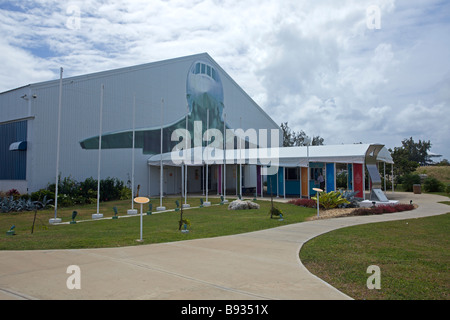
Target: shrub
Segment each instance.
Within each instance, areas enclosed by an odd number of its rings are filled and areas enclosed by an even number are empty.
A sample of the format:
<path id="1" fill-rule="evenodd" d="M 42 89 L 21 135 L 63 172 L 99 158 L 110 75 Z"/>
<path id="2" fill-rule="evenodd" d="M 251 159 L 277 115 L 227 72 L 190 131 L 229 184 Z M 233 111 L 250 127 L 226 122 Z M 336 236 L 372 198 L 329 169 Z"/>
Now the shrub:
<path id="1" fill-rule="evenodd" d="M 359 203 L 357 198 L 356 200 L 356 195 L 360 192 L 358 191 L 343 191 L 342 193 L 341 191 L 342 197 L 346 199 L 348 203 L 343 203 L 337 206 L 340 208 L 355 208 L 359 207 Z"/>
<path id="2" fill-rule="evenodd" d="M 97 191 L 98 185 L 97 180 L 91 177 L 86 179 L 82 182 L 79 182 L 69 177 L 63 179 L 59 179 L 58 190 L 58 206 L 65 207 L 69 206 L 95 203 L 97 200 Z M 100 201 L 107 201 L 112 200 L 127 199 L 131 198 L 131 190 L 124 186 L 124 183 L 116 178 L 108 178 L 100 181 Z M 41 201 L 45 196 L 49 199 L 54 199 L 55 197 L 56 185 L 54 184 L 49 184 L 47 188 L 39 190 L 31 194 L 31 200 L 36 201 Z"/>
<path id="3" fill-rule="evenodd" d="M 13 196 L 15 200 L 16 199 L 19 198 L 20 194 L 18 190 L 14 189 L 10 189 L 10 190 L 6 192 L 6 196 L 11 197 L 9 196 Z"/>
<path id="4" fill-rule="evenodd" d="M 275 207 L 272 207 L 269 212 L 269 215 L 270 213 L 271 217 L 273 216 L 277 216 L 277 217 L 281 215 L 282 215 L 282 211 L 279 209 Z"/>
<path id="5" fill-rule="evenodd" d="M 8 197 L 0 198 L 0 212 L 4 213 L 13 212 L 29 211 L 42 209 L 46 207 L 49 203 L 54 200 L 47 200 L 45 196 L 42 201 L 31 201 L 31 199 L 21 199 L 23 198 L 15 199 L 12 195 Z"/>
<path id="6" fill-rule="evenodd" d="M 353 215 L 371 215 L 389 213 L 399 212 L 413 210 L 415 206 L 408 204 L 397 204 L 395 205 L 382 205 L 370 208 L 360 208 L 355 210 L 350 214 Z"/>
<path id="7" fill-rule="evenodd" d="M 20 199 L 27 200 L 31 200 L 31 195 L 27 194 L 22 194 L 21 196 L 20 194 Z"/>
<path id="8" fill-rule="evenodd" d="M 423 187 L 424 185 L 424 190 L 428 192 L 438 192 L 443 191 L 444 187 L 444 184 L 437 179 L 432 177 L 429 177 L 425 179 L 424 182 Z"/>
<path id="9" fill-rule="evenodd" d="M 72 197 L 69 195 L 62 193 L 58 193 L 58 206 L 63 207 L 67 207 L 72 206 L 74 205 L 74 201 Z"/>
<path id="10" fill-rule="evenodd" d="M 121 196 L 121 191 L 124 187 L 124 183 L 116 178 L 112 178 L 108 177 L 107 179 L 103 180 L 100 181 L 100 200 L 103 201 L 115 200 L 119 200 Z"/>
<path id="11" fill-rule="evenodd" d="M 287 203 L 290 203 L 299 206 L 311 208 L 315 208 L 317 206 L 317 202 L 315 200 L 309 199 L 294 199 L 296 200 L 291 200 Z"/>
<path id="12" fill-rule="evenodd" d="M 420 184 L 421 182 L 420 176 L 417 174 L 406 174 L 408 175 L 404 175 L 401 180 L 405 191 L 409 192 L 413 191 L 413 185 L 416 184 Z"/>
<path id="13" fill-rule="evenodd" d="M 319 192 L 319 202 L 320 206 L 327 210 L 328 209 L 336 208 L 338 206 L 344 204 L 349 204 L 349 201 L 346 200 L 339 191 L 332 191 L 327 193 L 323 192 Z M 317 197 L 315 197 L 310 198 L 317 201 Z"/>
<path id="14" fill-rule="evenodd" d="M 413 210 L 414 209 L 414 205 L 410 204 L 398 204 L 394 206 L 396 208 L 397 212 Z"/>
<path id="15" fill-rule="evenodd" d="M 132 193 L 131 189 L 127 187 L 123 187 L 121 190 L 120 195 L 120 200 L 122 200 L 131 199 L 132 195 Z"/>
<path id="16" fill-rule="evenodd" d="M 54 200 L 55 198 L 55 193 L 49 190 L 45 189 L 41 189 L 37 191 L 32 193 L 31 194 L 31 200 L 34 201 L 42 201 L 44 198 L 45 196 L 47 199 L 51 199 Z"/>

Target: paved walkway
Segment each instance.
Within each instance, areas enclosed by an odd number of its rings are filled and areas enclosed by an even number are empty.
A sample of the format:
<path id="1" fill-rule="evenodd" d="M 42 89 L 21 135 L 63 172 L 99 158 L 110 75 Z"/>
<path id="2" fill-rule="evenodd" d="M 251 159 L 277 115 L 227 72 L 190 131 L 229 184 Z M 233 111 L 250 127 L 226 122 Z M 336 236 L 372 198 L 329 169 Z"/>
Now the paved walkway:
<path id="1" fill-rule="evenodd" d="M 316 236 L 342 227 L 375 222 L 431 216 L 450 212 L 450 206 L 436 203 L 449 198 L 423 194 L 388 193 L 389 199 L 397 199 L 406 204 L 411 200 L 420 206 L 417 210 L 378 216 L 352 217 L 318 220 L 279 227 L 272 229 L 231 236 L 120 248 L 67 250 L 21 251 L 0 251 L 0 299 L 135 299 L 206 300 L 283 299 L 287 300 L 316 299 L 352 299 L 311 274 L 301 263 L 298 254 L 303 243 Z M 69 275 L 66 268 L 71 265 L 78 265 L 81 271 L 81 289 L 68 290 L 66 283 Z"/>

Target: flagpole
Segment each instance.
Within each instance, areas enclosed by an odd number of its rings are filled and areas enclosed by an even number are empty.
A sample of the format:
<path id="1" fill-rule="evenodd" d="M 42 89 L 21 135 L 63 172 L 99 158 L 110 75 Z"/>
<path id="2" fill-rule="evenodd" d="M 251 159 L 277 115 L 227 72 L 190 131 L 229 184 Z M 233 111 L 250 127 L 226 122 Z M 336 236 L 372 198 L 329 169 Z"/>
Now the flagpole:
<path id="1" fill-rule="evenodd" d="M 63 69 L 61 66 L 60 71 L 59 93 L 58 114 L 58 122 L 57 127 L 58 125 L 57 134 L 57 148 L 56 167 L 56 171 L 55 194 L 55 203 L 54 218 L 49 220 L 49 223 L 57 223 L 61 222 L 61 218 L 57 218 L 58 196 L 59 172 L 60 150 L 60 125 L 61 119 L 62 97 L 62 83 L 63 73 Z"/>
<path id="2" fill-rule="evenodd" d="M 102 218 L 103 214 L 99 213 L 100 192 L 100 177 L 101 157 L 102 133 L 102 122 L 103 104 L 104 88 L 104 84 L 102 84 L 101 87 L 100 111 L 99 124 L 99 138 L 98 159 L 98 170 L 97 174 L 98 178 L 97 193 L 97 213 L 92 215 L 92 218 L 95 219 Z"/>
<path id="3" fill-rule="evenodd" d="M 209 139 L 209 109 L 207 109 L 207 128 L 206 133 L 207 137 L 206 146 L 206 177 L 205 181 L 206 197 L 206 202 L 204 202 L 203 206 L 208 206 L 211 204 L 208 200 L 208 188 L 209 190 L 208 181 L 208 174 L 209 172 L 208 167 L 209 151 L 208 147 Z"/>
<path id="4" fill-rule="evenodd" d="M 136 102 L 136 98 L 134 94 L 133 101 L 133 122 L 132 149 L 132 199 L 131 201 L 132 205 L 132 209 L 134 209 L 134 199 L 133 201 L 134 195 L 134 181 L 135 175 L 134 177 L 135 163 L 135 151 L 134 153 L 135 147 L 135 114 Z"/>
<path id="5" fill-rule="evenodd" d="M 136 97 L 134 93 L 133 100 L 133 112 L 132 117 L 133 117 L 132 121 L 133 125 L 132 144 L 132 183 L 131 190 L 132 194 L 131 201 L 131 209 L 127 211 L 127 215 L 128 214 L 132 215 L 137 214 L 137 209 L 134 209 L 134 191 L 135 171 L 135 115 L 136 101 Z"/>
<path id="6" fill-rule="evenodd" d="M 185 157 L 185 164 L 184 162 L 185 169 L 184 182 L 183 180 L 184 186 L 184 191 L 185 203 L 181 206 L 188 209 L 190 206 L 191 205 L 187 204 L 187 180 L 188 172 L 187 159 L 188 153 L 187 155 L 188 141 L 187 142 L 188 136 L 190 140 L 190 135 L 188 131 L 188 125 L 189 109 L 189 105 L 187 105 L 186 122 L 186 130 Z"/>
<path id="7" fill-rule="evenodd" d="M 239 191 L 241 199 L 242 197 L 242 138 L 240 138 L 239 141 L 239 159 L 240 157 L 239 166 Z M 240 127 L 242 130 L 242 117 L 240 117 Z M 245 148 L 245 145 L 244 146 Z"/>
<path id="8" fill-rule="evenodd" d="M 162 97 L 161 102 L 161 120 L 160 139 L 160 205 L 161 206 L 157 207 L 157 211 L 163 211 L 167 209 L 162 205 L 163 191 L 163 162 L 162 158 L 163 154 L 163 114 L 164 104 L 164 100 Z"/>
<path id="9" fill-rule="evenodd" d="M 224 161 L 223 177 L 224 175 L 223 182 L 223 202 L 225 203 L 229 202 L 226 199 L 226 159 L 226 142 L 227 144 L 226 137 L 226 113 L 223 114 L 224 118 L 224 135 L 223 133 L 224 139 Z"/>

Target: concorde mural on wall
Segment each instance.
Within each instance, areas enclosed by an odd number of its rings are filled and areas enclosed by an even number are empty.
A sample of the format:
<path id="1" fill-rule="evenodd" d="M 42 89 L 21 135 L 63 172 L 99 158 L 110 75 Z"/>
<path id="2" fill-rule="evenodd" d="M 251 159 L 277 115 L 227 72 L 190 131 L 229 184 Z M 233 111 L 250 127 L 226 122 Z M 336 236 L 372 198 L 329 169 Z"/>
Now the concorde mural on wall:
<path id="1" fill-rule="evenodd" d="M 209 111 L 209 116 L 208 129 L 216 129 L 223 133 L 224 127 L 224 95 L 222 82 L 218 71 L 210 63 L 200 60 L 193 63 L 189 69 L 186 82 L 186 95 L 188 106 L 188 129 L 191 139 L 191 146 L 195 146 L 194 141 L 194 122 L 202 122 L 202 136 L 207 128 L 207 115 Z M 142 148 L 144 154 L 154 155 L 160 153 L 161 126 L 154 126 L 154 127 L 139 129 L 135 130 L 135 148 Z M 114 132 L 106 133 L 102 135 L 102 149 L 132 148 L 132 144 L 133 130 L 125 130 Z M 182 118 L 172 123 L 163 125 L 163 152 L 170 152 L 180 142 L 171 140 L 172 134 L 176 129 L 186 129 L 186 118 L 184 115 Z M 94 136 L 81 141 L 80 144 L 83 149 L 98 149 L 99 145 L 99 140 L 98 136 Z M 227 124 L 225 128 L 230 128 Z"/>

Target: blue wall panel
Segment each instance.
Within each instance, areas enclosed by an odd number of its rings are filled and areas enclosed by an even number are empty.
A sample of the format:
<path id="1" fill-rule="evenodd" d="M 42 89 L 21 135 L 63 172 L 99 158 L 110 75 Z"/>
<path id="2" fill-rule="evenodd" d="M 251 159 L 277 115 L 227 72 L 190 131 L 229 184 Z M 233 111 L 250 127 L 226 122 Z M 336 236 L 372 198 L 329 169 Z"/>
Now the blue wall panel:
<path id="1" fill-rule="evenodd" d="M 285 182 L 286 188 L 286 195 L 299 195 L 300 191 L 300 181 L 296 180 L 288 180 Z"/>
<path id="2" fill-rule="evenodd" d="M 284 180 L 285 168 L 283 167 L 279 167 L 278 174 L 278 194 L 281 195 L 279 196 L 284 195 Z"/>
<path id="3" fill-rule="evenodd" d="M 267 178 L 267 194 L 269 195 L 273 194 L 272 195 L 276 196 L 277 194 L 277 187 L 276 182 L 277 184 L 277 178 L 278 174 L 273 174 L 275 175 L 268 175 Z"/>
<path id="4" fill-rule="evenodd" d="M 20 141 L 26 141 L 27 137 L 27 121 L 21 121 L 19 122 L 14 122 L 0 125 L 0 180 L 26 180 L 26 151 L 10 151 L 9 148 L 12 143 Z"/>
<path id="5" fill-rule="evenodd" d="M 333 163 L 327 163 L 326 166 L 326 192 L 335 191 L 335 164 Z"/>
<path id="6" fill-rule="evenodd" d="M 347 165 L 347 189 L 349 190 L 353 190 L 353 163 L 352 165 L 351 163 Z"/>

